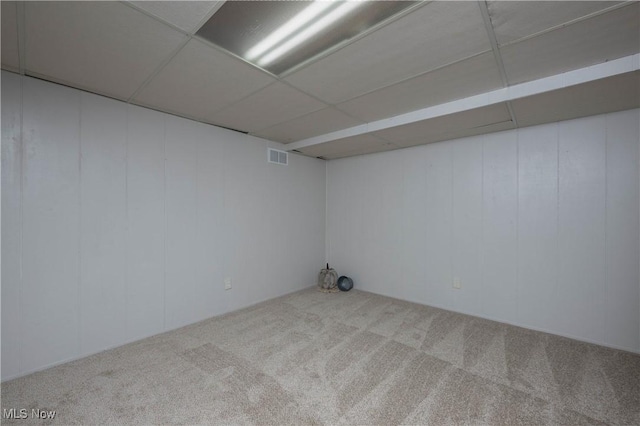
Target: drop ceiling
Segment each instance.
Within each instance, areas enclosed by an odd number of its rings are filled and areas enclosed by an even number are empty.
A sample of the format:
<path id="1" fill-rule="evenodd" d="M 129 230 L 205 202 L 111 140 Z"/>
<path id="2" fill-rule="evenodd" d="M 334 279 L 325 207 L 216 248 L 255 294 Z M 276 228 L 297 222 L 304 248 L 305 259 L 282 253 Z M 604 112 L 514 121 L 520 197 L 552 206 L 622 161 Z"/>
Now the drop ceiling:
<path id="1" fill-rule="evenodd" d="M 207 24 L 235 26 L 233 8 L 240 4 L 219 1 L 179 2 L 1 2 L 2 69 L 52 81 L 184 117 L 237 130 L 282 143 L 306 155 L 330 159 L 382 151 L 607 112 L 640 107 L 638 54 L 640 50 L 640 3 L 605 1 L 523 1 L 421 1 L 376 27 L 279 74 L 266 71 L 202 37 Z M 493 94 L 523 88 L 542 88 L 523 95 L 493 99 Z M 601 68 L 629 58 L 627 68 L 600 75 Z M 566 74 L 574 77 L 574 84 L 555 87 L 554 81 Z M 244 1 L 241 8 L 265 7 L 265 2 Z M 484 95 L 485 103 L 474 102 Z M 581 75 L 590 75 L 581 83 Z"/>

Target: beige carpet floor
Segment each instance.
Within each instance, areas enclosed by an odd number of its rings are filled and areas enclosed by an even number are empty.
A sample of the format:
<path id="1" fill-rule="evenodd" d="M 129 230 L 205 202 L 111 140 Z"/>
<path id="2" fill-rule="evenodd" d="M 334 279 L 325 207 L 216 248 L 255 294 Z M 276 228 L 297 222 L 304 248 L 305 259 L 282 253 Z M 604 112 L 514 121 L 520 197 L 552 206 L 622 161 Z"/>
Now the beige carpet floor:
<path id="1" fill-rule="evenodd" d="M 580 424 L 640 424 L 640 356 L 538 332 L 358 291 L 328 294 L 309 289 L 147 339 L 2 384 L 2 408 L 57 410 L 53 423 L 64 424 L 370 424 Z M 2 423 L 28 424 L 34 420 L 6 421 Z"/>

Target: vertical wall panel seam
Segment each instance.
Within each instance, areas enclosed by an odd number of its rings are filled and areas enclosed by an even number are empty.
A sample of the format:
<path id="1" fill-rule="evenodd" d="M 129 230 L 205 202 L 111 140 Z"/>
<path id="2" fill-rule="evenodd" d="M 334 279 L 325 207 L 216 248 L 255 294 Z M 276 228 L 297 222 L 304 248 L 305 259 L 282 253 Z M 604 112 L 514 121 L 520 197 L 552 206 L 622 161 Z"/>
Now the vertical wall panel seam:
<path id="1" fill-rule="evenodd" d="M 400 166 L 401 172 L 400 189 L 399 187 L 400 195 L 400 243 L 399 245 L 400 249 L 400 253 L 404 253 L 407 246 L 406 241 L 406 209 L 405 200 L 406 196 L 405 179 L 405 175 L 404 171 L 406 166 L 405 163 L 405 156 L 400 153 Z M 407 283 L 404 272 L 405 266 L 404 257 L 401 257 L 400 266 L 402 273 L 401 282 L 405 285 L 409 284 L 410 288 L 414 283 Z"/>
<path id="2" fill-rule="evenodd" d="M 424 238 L 425 258 L 423 269 L 423 276 L 425 280 L 425 292 L 428 292 L 430 286 L 429 277 L 429 250 L 428 246 L 429 234 L 429 210 L 428 206 L 429 194 L 429 179 L 428 168 L 429 164 L 427 152 L 425 147 L 425 154 L 423 158 L 425 162 L 425 172 L 423 176 L 425 188 L 424 195 L 424 210 L 423 210 L 426 223 L 425 224 L 425 229 L 423 237 Z M 424 304 L 428 300 L 426 293 L 422 299 Z"/>
<path id="3" fill-rule="evenodd" d="M 516 321 L 520 322 L 520 301 L 519 297 L 520 291 L 520 264 L 519 266 L 520 253 L 519 236 L 520 238 L 519 222 L 520 208 L 519 204 L 520 184 L 520 174 L 519 139 L 520 134 L 518 130 L 516 130 L 516 195 L 515 199 L 516 207 L 516 216 L 515 220 L 516 236 L 515 262 L 516 270 L 515 294 L 516 298 L 515 303 L 515 317 Z"/>
<path id="4" fill-rule="evenodd" d="M 23 272 L 24 254 L 24 184 L 26 160 L 24 142 L 24 89 L 25 77 L 21 74 L 19 77 L 20 83 L 20 131 L 19 136 L 20 150 L 20 199 L 19 205 L 20 225 L 20 243 L 19 266 L 18 299 L 18 306 L 19 330 L 20 336 L 25 336 L 24 327 L 24 320 L 23 316 L 24 310 L 23 296 L 24 286 Z M 19 374 L 23 374 L 23 339 L 20 339 L 18 346 L 18 370 Z"/>
<path id="5" fill-rule="evenodd" d="M 397 246 L 399 253 L 405 253 L 406 243 L 405 245 L 406 237 L 405 239 L 406 231 L 405 221 L 406 216 L 405 203 L 405 179 L 404 175 L 405 163 L 403 153 L 399 153 L 399 160 L 401 175 L 398 191 L 400 195 L 400 215 L 399 242 Z M 406 264 L 404 256 L 400 256 L 400 262 L 399 260 L 401 275 L 401 282 L 411 287 L 412 283 L 407 283 L 405 275 L 405 266 Z"/>
<path id="6" fill-rule="evenodd" d="M 78 223 L 78 268 L 77 311 L 77 331 L 78 341 L 77 343 L 78 355 L 82 355 L 83 348 L 82 341 L 82 256 L 82 162 L 83 158 L 82 143 L 82 116 L 83 96 L 82 92 L 78 91 L 77 92 L 79 100 L 78 119 L 78 146 L 79 150 L 78 163 L 78 187 L 79 191 L 78 196 L 78 206 L 79 210 Z"/>
<path id="7" fill-rule="evenodd" d="M 429 159 L 427 148 L 425 148 L 426 154 L 424 157 L 425 164 L 424 183 L 425 189 L 424 194 L 425 198 L 424 203 L 425 228 L 424 241 L 425 255 L 424 264 L 425 294 L 422 298 L 423 302 L 427 302 L 427 295 L 431 285 L 430 281 L 429 245 L 428 247 L 429 239 L 429 209 L 428 205 L 429 195 Z"/>
<path id="8" fill-rule="evenodd" d="M 602 310 L 604 317 L 603 335 L 600 340 L 608 343 L 607 335 L 608 323 L 608 317 L 609 317 L 607 309 L 608 304 L 609 282 L 608 271 L 609 271 L 607 251 L 608 253 L 608 234 L 607 230 L 608 226 L 608 203 L 609 199 L 608 184 L 609 160 L 608 150 L 609 146 L 609 132 L 607 124 L 610 120 L 610 113 L 604 117 L 605 121 L 604 162 L 604 242 L 604 289 L 604 306 Z"/>
<path id="9" fill-rule="evenodd" d="M 402 195 L 404 196 L 405 192 L 406 172 L 405 174 L 406 170 L 403 166 L 402 169 Z M 402 283 L 406 282 L 407 276 L 406 272 L 403 267 L 402 270 Z M 404 204 L 404 200 L 403 199 L 402 205 L 402 209 L 401 211 L 403 216 L 400 217 L 405 217 L 406 210 L 407 206 Z M 402 234 L 403 241 L 404 239 L 405 234 L 404 232 L 404 228 Z M 405 244 L 404 240 L 403 242 L 402 240 L 401 244 Z M 402 223 L 404 224 L 405 222 L 403 219 Z M 402 253 L 404 253 L 404 250 L 402 250 Z"/>
<path id="10" fill-rule="evenodd" d="M 195 173 L 195 228 L 193 246 L 196 249 L 190 257 L 195 262 L 194 269 L 194 280 L 192 283 L 197 290 L 198 284 L 200 268 L 200 264 L 197 247 L 199 240 L 198 235 L 200 235 L 200 216 L 199 212 L 200 206 L 200 200 L 199 193 L 200 187 L 199 182 L 200 176 L 199 171 L 200 163 L 199 159 L 200 145 L 200 139 L 195 141 L 195 157 L 196 162 Z M 198 311 L 197 321 L 204 319 L 199 316 L 202 314 Z M 211 306 L 210 300 L 206 305 Z M 206 318 L 210 315 L 206 314 L 204 318 Z M 202 251 L 206 253 L 206 249 Z"/>
<path id="11" fill-rule="evenodd" d="M 553 293 L 554 297 L 554 304 L 557 299 L 556 297 L 559 291 L 560 281 L 560 270 L 561 264 L 560 241 L 561 237 L 560 232 L 560 193 L 561 189 L 560 182 L 561 175 L 560 162 L 561 149 L 560 148 L 560 124 L 554 124 L 555 128 L 556 154 L 556 168 L 557 172 L 556 177 L 556 257 L 555 255 L 556 263 L 556 273 L 554 289 Z M 554 315 L 556 308 L 554 305 Z"/>
<path id="12" fill-rule="evenodd" d="M 449 282 L 446 284 L 449 292 L 452 296 L 451 301 L 451 307 L 457 307 L 457 303 L 458 295 L 452 288 L 452 284 L 454 279 L 454 254 L 456 249 L 456 245 L 454 237 L 455 207 L 455 192 L 454 178 L 455 180 L 454 171 L 454 144 L 449 144 L 450 167 L 451 185 L 451 216 L 449 233 L 450 237 L 450 273 Z"/>
<path id="13" fill-rule="evenodd" d="M 365 248 L 364 244 L 362 244 L 364 240 L 364 232 L 363 228 L 365 207 L 365 197 L 361 194 L 365 192 L 363 190 L 366 183 L 361 175 L 360 178 L 359 186 L 360 186 L 362 192 L 358 198 L 359 211 L 358 230 L 359 235 L 358 236 L 359 241 L 363 248 Z M 359 166 L 356 170 L 362 170 L 364 167 L 360 165 L 365 163 L 364 156 L 359 156 L 358 159 Z M 363 257 L 366 259 L 361 253 L 359 257 L 360 262 L 362 262 Z M 362 267 L 362 263 L 360 266 Z"/>
<path id="14" fill-rule="evenodd" d="M 162 127 L 163 125 L 163 201 L 163 214 L 164 218 L 163 223 L 164 230 L 163 235 L 163 324 L 162 328 L 165 332 L 167 322 L 166 318 L 167 314 L 166 288 L 167 284 L 166 274 L 167 270 L 167 192 L 167 165 L 166 146 L 167 142 L 166 133 L 166 121 L 167 117 L 163 116 Z"/>
<path id="15" fill-rule="evenodd" d="M 228 142 L 221 140 L 223 162 L 222 160 L 222 209 L 219 217 L 218 226 L 216 232 L 220 231 L 222 235 L 222 239 L 229 245 L 230 241 L 227 223 L 226 201 L 228 188 L 227 184 L 228 176 L 228 162 L 224 161 L 226 158 L 228 147 Z M 221 271 L 223 280 L 228 276 L 229 262 L 229 250 L 224 250 L 223 248 L 221 257 L 222 257 Z M 227 313 L 229 311 L 228 307 L 229 303 L 226 291 L 221 296 L 224 302 L 221 314 Z"/>
<path id="16" fill-rule="evenodd" d="M 485 213 L 484 208 L 485 186 L 485 146 L 486 136 L 482 136 L 481 155 L 481 207 L 480 240 L 480 279 L 479 281 L 481 294 L 485 294 L 484 288 L 485 280 L 485 259 L 486 255 L 485 238 Z M 480 312 L 485 313 L 485 297 L 483 296 L 480 300 Z"/>
<path id="17" fill-rule="evenodd" d="M 26 7 L 25 2 L 20 1 L 16 1 L 16 15 L 17 33 L 18 55 L 19 60 L 18 65 L 18 72 L 22 78 L 25 74 L 25 70 L 27 69 L 26 62 Z"/>
<path id="18" fill-rule="evenodd" d="M 130 227 L 129 218 L 129 207 L 128 198 L 129 194 L 128 183 L 129 147 L 129 119 L 130 107 L 127 103 L 125 106 L 125 176 L 125 224 L 124 257 L 123 268 L 124 266 L 125 302 L 124 311 L 125 327 L 124 331 L 125 335 L 125 341 L 128 340 L 129 332 L 129 310 L 130 306 L 129 301 L 130 293 L 128 263 L 129 265 L 129 231 Z"/>
<path id="19" fill-rule="evenodd" d="M 329 201 L 328 196 L 329 190 L 328 167 L 328 161 L 324 161 L 325 179 L 325 228 L 324 232 L 325 234 L 325 262 L 322 263 L 329 263 L 331 255 L 331 239 L 328 231 L 330 226 L 329 221 L 329 212 L 328 203 Z"/>

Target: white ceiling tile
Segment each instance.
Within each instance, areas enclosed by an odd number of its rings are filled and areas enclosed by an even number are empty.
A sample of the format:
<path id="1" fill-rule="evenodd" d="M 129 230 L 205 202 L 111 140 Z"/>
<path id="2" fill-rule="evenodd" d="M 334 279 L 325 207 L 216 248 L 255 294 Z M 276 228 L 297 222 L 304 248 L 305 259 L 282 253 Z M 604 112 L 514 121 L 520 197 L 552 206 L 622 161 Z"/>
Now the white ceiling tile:
<path id="1" fill-rule="evenodd" d="M 332 141 L 303 148 L 298 150 L 306 155 L 317 157 L 322 157 L 327 159 L 360 154 L 368 152 L 376 152 L 380 150 L 385 150 L 396 149 L 397 147 L 380 138 L 370 134 L 365 134 Z"/>
<path id="2" fill-rule="evenodd" d="M 285 122 L 255 133 L 256 136 L 284 143 L 288 143 L 335 131 L 362 124 L 362 121 L 353 118 L 331 107 L 329 107 Z"/>
<path id="3" fill-rule="evenodd" d="M 492 52 L 480 55 L 376 91 L 337 105 L 337 107 L 353 116 L 368 122 L 401 114 L 427 107 L 482 93 L 502 87 L 502 83 L 495 58 Z"/>
<path id="4" fill-rule="evenodd" d="M 359 148 L 352 151 L 329 154 L 322 157 L 327 160 L 331 160 L 361 155 L 371 154 L 390 151 L 399 149 L 398 147 L 392 144 L 386 143 L 387 144 L 375 146 Z"/>
<path id="5" fill-rule="evenodd" d="M 601 10 L 611 7 L 620 2 L 614 1 L 506 1 L 502 0 L 496 1 L 487 1 L 489 13 L 498 44 L 508 43 L 519 39 L 571 21 Z"/>
<path id="6" fill-rule="evenodd" d="M 636 71 L 542 94 L 512 101 L 512 107 L 518 123 L 520 127 L 559 121 L 640 107 L 640 72 Z"/>
<path id="7" fill-rule="evenodd" d="M 493 133 L 515 129 L 516 127 L 513 122 L 508 121 L 469 129 L 462 128 L 451 130 L 445 133 L 440 134 L 426 135 L 423 138 L 407 141 L 400 147 L 405 148 L 438 142 L 458 139 L 480 135 Z"/>
<path id="8" fill-rule="evenodd" d="M 165 25 L 121 3 L 115 2 L 25 2 L 26 16 L 26 68 L 30 74 L 66 83 L 73 86 L 123 99 L 130 97 L 135 91 L 157 67 L 187 37 Z"/>
<path id="9" fill-rule="evenodd" d="M 444 134 L 434 135 L 430 136 L 426 143 L 432 143 L 469 137 L 515 129 L 516 125 L 510 121 L 506 121 L 493 124 L 467 129 L 463 128 L 455 129 Z M 414 141 L 416 142 L 405 146 L 415 146 L 425 144 L 421 141 Z"/>
<path id="10" fill-rule="evenodd" d="M 323 103 L 283 83 L 277 82 L 257 92 L 235 104 L 216 113 L 212 118 L 213 122 L 231 128 L 249 132 L 255 132 L 320 109 L 327 107 Z"/>
<path id="11" fill-rule="evenodd" d="M 508 45 L 500 49 L 510 85 L 545 77 L 634 54 L 640 50 L 640 3 L 634 3 L 601 15 L 516 43 Z"/>
<path id="12" fill-rule="evenodd" d="M 212 9 L 222 3 L 217 1 L 132 1 L 131 3 L 147 12 L 164 20 L 187 32 L 194 32 L 198 29 L 199 25 Z"/>
<path id="13" fill-rule="evenodd" d="M 505 104 L 498 104 L 452 114 L 392 128 L 373 133 L 399 146 L 405 147 L 428 143 L 441 140 L 451 139 L 468 135 L 486 133 L 497 127 L 514 128 L 509 112 Z"/>
<path id="14" fill-rule="evenodd" d="M 10 1 L 2 1 L 1 6 L 1 58 L 2 68 L 14 71 L 18 70 L 20 65 L 19 60 L 17 21 L 16 2 Z"/>
<path id="15" fill-rule="evenodd" d="M 236 102 L 275 81 L 275 79 L 240 60 L 217 50 L 196 39 L 192 39 L 135 97 L 136 103 L 181 115 L 206 121 L 211 121 L 214 113 Z"/>
<path id="16" fill-rule="evenodd" d="M 288 82 L 329 103 L 338 103 L 403 80 L 490 49 L 490 45 L 479 8 L 476 2 L 434 2 L 425 5 L 403 17 L 286 78 Z"/>

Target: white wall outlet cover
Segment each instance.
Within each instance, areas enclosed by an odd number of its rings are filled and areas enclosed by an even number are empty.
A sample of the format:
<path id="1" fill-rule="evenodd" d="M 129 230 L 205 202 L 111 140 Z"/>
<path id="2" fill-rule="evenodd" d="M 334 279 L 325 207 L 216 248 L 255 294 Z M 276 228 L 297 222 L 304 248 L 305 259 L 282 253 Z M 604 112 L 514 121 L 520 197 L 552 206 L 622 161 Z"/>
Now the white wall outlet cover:
<path id="1" fill-rule="evenodd" d="M 225 286 L 225 290 L 230 290 L 232 287 L 232 282 L 231 278 L 225 278 L 224 282 Z"/>
<path id="2" fill-rule="evenodd" d="M 453 283 L 453 288 L 458 289 L 462 288 L 461 287 L 461 282 L 459 278 L 454 278 Z"/>

